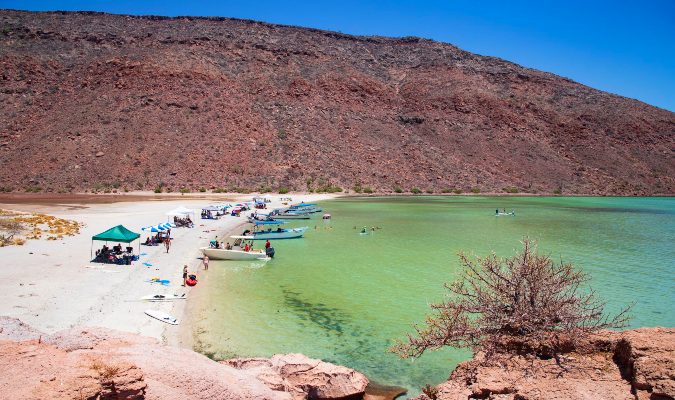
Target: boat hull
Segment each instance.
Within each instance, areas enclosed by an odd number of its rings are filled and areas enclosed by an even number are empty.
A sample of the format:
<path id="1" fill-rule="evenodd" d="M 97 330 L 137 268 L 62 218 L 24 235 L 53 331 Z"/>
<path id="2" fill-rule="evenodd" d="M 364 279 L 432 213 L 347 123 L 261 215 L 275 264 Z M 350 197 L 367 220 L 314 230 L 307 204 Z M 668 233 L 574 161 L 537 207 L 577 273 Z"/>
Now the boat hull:
<path id="1" fill-rule="evenodd" d="M 275 219 L 289 219 L 306 220 L 312 218 L 308 215 L 300 215 L 288 214 L 286 215 L 276 215 L 272 217 Z"/>
<path id="2" fill-rule="evenodd" d="M 301 238 L 304 234 L 307 227 L 300 228 L 294 228 L 286 229 L 281 232 L 274 231 L 266 232 L 267 231 L 250 233 L 249 235 L 253 236 L 253 240 L 273 240 L 284 239 Z"/>
<path id="3" fill-rule="evenodd" d="M 257 250 L 246 252 L 242 250 L 234 249 L 230 250 L 204 247 L 200 249 L 203 254 L 213 260 L 231 260 L 244 261 L 257 260 L 266 261 L 270 259 L 263 250 Z"/>

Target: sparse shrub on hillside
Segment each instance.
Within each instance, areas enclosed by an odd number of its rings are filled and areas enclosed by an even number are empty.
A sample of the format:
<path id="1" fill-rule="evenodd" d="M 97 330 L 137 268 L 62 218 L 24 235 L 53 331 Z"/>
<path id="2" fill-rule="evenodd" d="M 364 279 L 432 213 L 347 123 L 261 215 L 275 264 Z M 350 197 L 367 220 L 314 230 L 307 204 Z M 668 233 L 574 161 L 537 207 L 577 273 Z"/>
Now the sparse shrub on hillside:
<path id="1" fill-rule="evenodd" d="M 309 190 L 311 191 L 315 191 L 317 193 L 336 193 L 341 192 L 344 190 L 342 188 L 338 186 L 327 185 L 325 186 L 321 186 L 316 188 L 315 190 L 310 188 Z"/>
<path id="2" fill-rule="evenodd" d="M 29 193 L 37 193 L 43 191 L 43 188 L 39 186 L 30 186 L 26 188 L 25 191 Z"/>
<path id="3" fill-rule="evenodd" d="M 182 188 L 178 191 L 182 194 L 190 193 L 192 191 L 188 188 Z"/>
<path id="4" fill-rule="evenodd" d="M 222 188 L 217 188 L 212 190 L 213 193 L 225 193 L 226 191 L 226 189 Z"/>
<path id="5" fill-rule="evenodd" d="M 503 191 L 507 193 L 513 193 L 511 194 L 519 193 L 519 189 L 516 187 L 506 187 L 502 189 L 504 190 Z"/>
<path id="6" fill-rule="evenodd" d="M 199 192 L 203 193 L 206 192 L 206 188 L 202 187 L 200 187 L 199 190 Z"/>
<path id="7" fill-rule="evenodd" d="M 282 140 L 287 138 L 288 135 L 287 134 L 284 129 L 279 129 L 277 133 L 277 137 Z"/>
<path id="8" fill-rule="evenodd" d="M 414 194 L 420 194 L 423 192 L 418 188 L 415 187 L 411 189 L 410 192 Z"/>
<path id="9" fill-rule="evenodd" d="M 562 190 L 559 188 L 558 188 L 554 190 L 553 193 L 555 195 L 560 195 L 562 194 Z"/>
<path id="10" fill-rule="evenodd" d="M 434 190 L 430 188 L 431 189 L 427 189 L 426 192 L 428 194 L 433 194 L 434 192 Z"/>
<path id="11" fill-rule="evenodd" d="M 363 190 L 363 193 L 370 194 L 372 194 L 374 192 L 372 188 L 368 187 L 365 187 L 361 190 Z"/>
<path id="12" fill-rule="evenodd" d="M 453 192 L 451 191 L 453 190 L 449 188 L 445 188 L 441 190 L 441 193 L 446 194 Z"/>
<path id="13" fill-rule="evenodd" d="M 397 186 L 397 187 L 394 188 L 394 192 L 397 193 L 403 193 L 403 189 Z"/>
<path id="14" fill-rule="evenodd" d="M 454 193 L 457 194 L 461 194 L 464 192 L 460 189 L 456 189 L 452 192 Z"/>
<path id="15" fill-rule="evenodd" d="M 433 314 L 428 316 L 424 326 L 415 325 L 415 334 L 408 334 L 407 340 L 398 340 L 390 350 L 405 358 L 421 356 L 425 351 L 449 346 L 457 348 L 470 347 L 475 353 L 484 351 L 486 360 L 494 361 L 497 355 L 510 350 L 546 358 L 555 358 L 560 363 L 559 354 L 571 350 L 591 333 L 600 329 L 621 328 L 627 324 L 629 307 L 625 308 L 612 318 L 604 313 L 604 303 L 597 299 L 593 290 L 584 287 L 591 277 L 570 264 L 556 263 L 547 255 L 539 255 L 533 242 L 525 238 L 522 251 L 511 258 L 499 258 L 493 254 L 483 258 L 471 259 L 461 252 L 459 256 L 463 268 L 459 280 L 444 286 L 450 293 L 450 297 L 440 303 L 432 304 Z"/>
<path id="16" fill-rule="evenodd" d="M 481 189 L 477 187 L 473 187 L 472 189 L 471 187 L 471 192 L 475 194 L 477 194 L 481 192 Z"/>
<path id="17" fill-rule="evenodd" d="M 361 193 L 363 192 L 363 188 L 360 184 L 356 184 L 352 189 L 355 193 Z"/>
<path id="18" fill-rule="evenodd" d="M 258 191 L 260 193 L 267 193 L 272 192 L 272 188 L 268 186 L 261 186 Z"/>
<path id="19" fill-rule="evenodd" d="M 280 188 L 279 187 L 278 193 L 281 194 L 285 194 L 289 193 L 289 189 L 284 187 Z"/>
<path id="20" fill-rule="evenodd" d="M 154 193 L 162 193 L 163 190 L 161 185 L 157 185 L 154 190 Z"/>

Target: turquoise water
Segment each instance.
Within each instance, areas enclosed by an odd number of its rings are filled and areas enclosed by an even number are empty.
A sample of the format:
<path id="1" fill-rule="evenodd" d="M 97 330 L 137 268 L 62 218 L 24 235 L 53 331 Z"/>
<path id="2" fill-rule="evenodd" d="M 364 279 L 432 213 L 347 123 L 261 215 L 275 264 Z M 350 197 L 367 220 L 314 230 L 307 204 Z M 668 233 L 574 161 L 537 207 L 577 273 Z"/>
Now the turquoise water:
<path id="1" fill-rule="evenodd" d="M 413 323 L 422 321 L 430 303 L 441 300 L 444 295 L 443 282 L 451 281 L 458 275 L 458 251 L 482 255 L 493 251 L 502 256 L 512 256 L 520 247 L 520 240 L 526 235 L 538 241 L 540 251 L 550 253 L 552 258 L 574 263 L 592 275 L 592 285 L 606 302 L 610 312 L 635 301 L 632 326 L 675 326 L 675 198 L 392 197 L 388 198 L 348 198 L 322 202 L 323 208 L 334 216 L 329 224 L 321 220 L 295 221 L 290 226 L 311 226 L 304 239 L 274 242 L 277 257 L 266 264 L 241 262 L 212 262 L 208 283 L 208 305 L 202 305 L 197 330 L 197 349 L 218 358 L 238 356 L 267 356 L 283 352 L 298 352 L 360 370 L 377 382 L 408 387 L 414 393 L 425 384 L 442 382 L 456 364 L 470 357 L 467 350 L 448 349 L 429 353 L 414 361 L 400 359 L 387 351 L 394 338 L 403 338 Z M 516 210 L 516 217 L 494 217 L 495 208 Z M 382 227 L 371 234 L 360 236 L 358 227 Z"/>

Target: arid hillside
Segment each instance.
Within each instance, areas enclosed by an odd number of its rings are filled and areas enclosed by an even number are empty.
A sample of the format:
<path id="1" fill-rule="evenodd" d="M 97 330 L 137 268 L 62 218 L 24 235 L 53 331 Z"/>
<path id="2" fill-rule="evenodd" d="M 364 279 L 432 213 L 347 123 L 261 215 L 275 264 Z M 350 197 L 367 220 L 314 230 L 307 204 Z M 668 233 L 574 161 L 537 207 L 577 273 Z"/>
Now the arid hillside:
<path id="1" fill-rule="evenodd" d="M 356 37 L 333 32 L 230 19 L 136 17 L 91 13 L 33 13 L 4 10 L 0 16 L 0 188 L 15 191 L 148 190 L 163 184 L 164 189 L 304 190 L 359 186 L 377 191 L 476 191 L 637 195 L 675 193 L 675 114 L 634 100 L 602 92 L 555 75 L 526 68 L 497 58 L 475 55 L 448 44 L 415 38 Z"/>

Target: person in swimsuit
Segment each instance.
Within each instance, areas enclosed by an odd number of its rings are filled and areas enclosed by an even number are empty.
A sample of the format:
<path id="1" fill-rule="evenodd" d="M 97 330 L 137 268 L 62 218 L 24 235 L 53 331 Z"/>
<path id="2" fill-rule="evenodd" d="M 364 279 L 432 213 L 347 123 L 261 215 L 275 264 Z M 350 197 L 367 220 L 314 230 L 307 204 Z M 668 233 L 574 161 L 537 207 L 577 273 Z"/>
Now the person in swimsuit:
<path id="1" fill-rule="evenodd" d="M 208 256 L 205 255 L 203 258 L 202 262 L 204 266 L 204 270 L 208 270 L 209 264 L 209 260 Z"/>
<path id="2" fill-rule="evenodd" d="M 188 275 L 188 266 L 186 265 L 184 265 L 183 270 L 183 285 L 181 286 L 186 286 L 186 282 Z"/>

